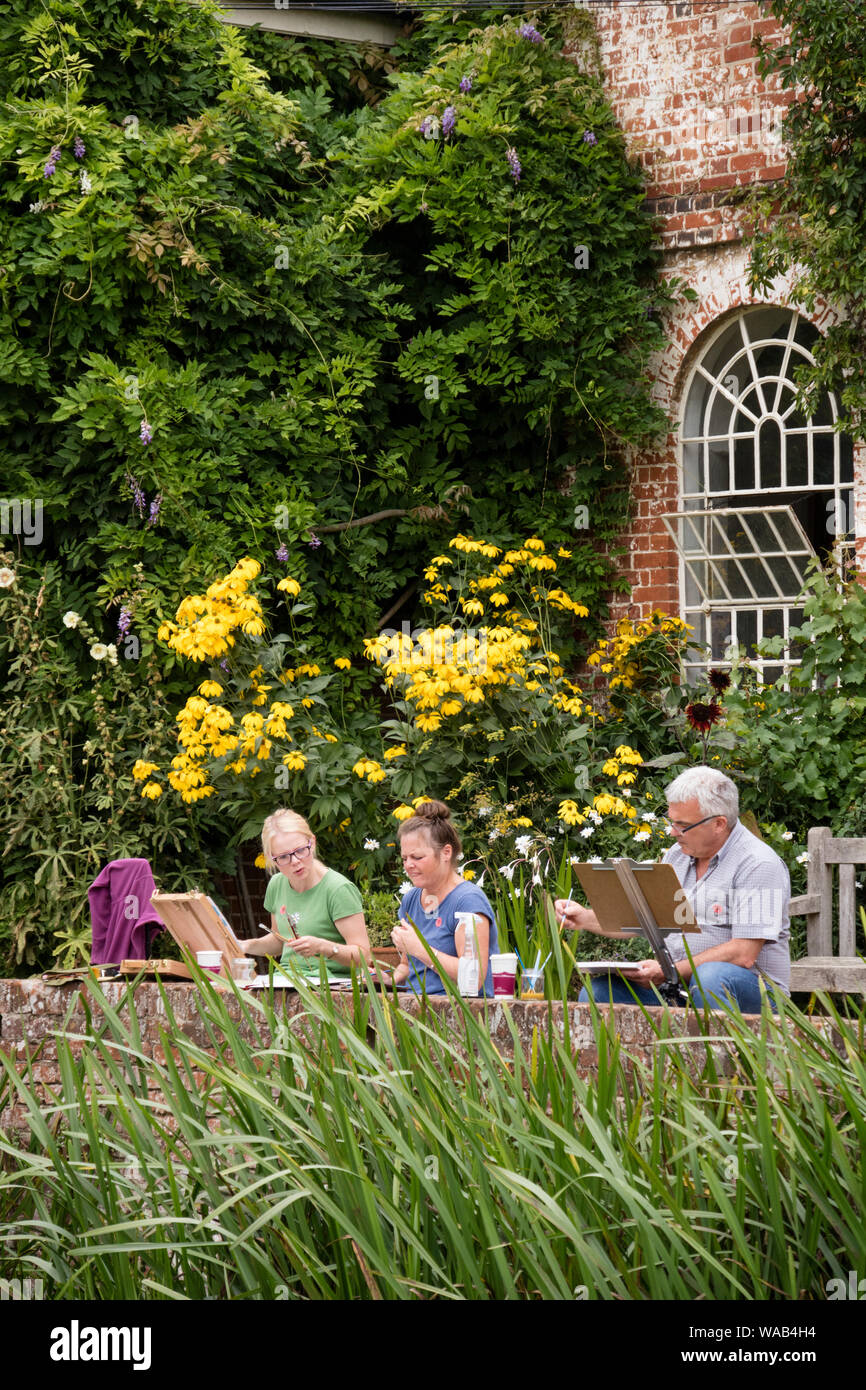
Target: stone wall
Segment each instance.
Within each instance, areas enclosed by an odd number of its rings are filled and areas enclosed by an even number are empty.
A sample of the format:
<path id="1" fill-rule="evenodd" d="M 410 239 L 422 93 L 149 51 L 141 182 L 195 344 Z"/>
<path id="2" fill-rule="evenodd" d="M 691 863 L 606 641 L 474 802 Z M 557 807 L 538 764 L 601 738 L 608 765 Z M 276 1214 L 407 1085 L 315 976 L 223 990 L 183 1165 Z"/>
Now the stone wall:
<path id="1" fill-rule="evenodd" d="M 51 1112 L 52 1094 L 61 1084 L 56 1039 L 66 1036 L 73 1054 L 79 1056 L 87 1049 L 89 1035 L 104 1024 L 98 994 L 87 981 L 53 985 L 38 978 L 27 980 L 0 980 L 0 1049 L 21 1067 L 28 1056 L 32 1059 L 32 1078 L 43 1091 L 40 1102 Z M 597 1071 L 598 1055 L 590 1005 L 483 1001 L 470 1001 L 473 1012 L 486 1017 L 494 1043 L 503 1057 L 513 1056 L 514 1041 L 509 1019 L 523 1048 L 529 1055 L 534 1028 L 545 1032 L 550 1025 L 563 1037 L 567 1008 L 569 1033 L 579 1074 L 590 1079 Z M 198 986 L 184 982 L 164 982 L 163 988 L 175 1021 L 174 1037 L 182 1047 L 184 1039 L 211 1052 L 214 1044 L 198 1008 Z M 166 1056 L 160 1034 L 169 1021 L 159 985 L 143 982 L 134 987 L 134 1005 L 141 1037 L 141 1051 L 161 1063 Z M 651 1064 L 657 1043 L 655 1028 L 664 1009 L 649 1009 L 646 1015 L 637 1007 L 614 1006 L 617 1028 L 624 1050 L 642 1063 Z M 698 1066 L 705 1056 L 701 1019 L 690 1010 L 669 1014 L 669 1034 L 693 1050 Z M 274 997 L 292 1029 L 303 1028 L 304 1005 L 296 993 L 287 991 Z M 108 1005 L 123 1014 L 128 1009 L 126 981 L 100 985 Z M 729 1070 L 729 1046 L 717 1038 L 726 1030 L 718 1015 L 713 1019 L 713 1048 L 720 1071 Z M 27 1107 L 17 1102 L 5 1113 L 4 1124 L 8 1129 L 27 1130 Z M 241 1012 L 238 1000 L 227 991 L 226 1008 L 248 1041 L 253 1042 L 253 1028 L 240 1022 Z M 400 995 L 397 1005 L 403 1012 L 417 1016 L 424 1005 L 413 996 Z M 428 1000 L 426 1005 L 452 1020 L 454 1011 L 447 999 Z M 351 1008 L 351 998 L 343 998 L 341 1006 Z M 89 1026 L 85 1003 L 94 1021 Z"/>

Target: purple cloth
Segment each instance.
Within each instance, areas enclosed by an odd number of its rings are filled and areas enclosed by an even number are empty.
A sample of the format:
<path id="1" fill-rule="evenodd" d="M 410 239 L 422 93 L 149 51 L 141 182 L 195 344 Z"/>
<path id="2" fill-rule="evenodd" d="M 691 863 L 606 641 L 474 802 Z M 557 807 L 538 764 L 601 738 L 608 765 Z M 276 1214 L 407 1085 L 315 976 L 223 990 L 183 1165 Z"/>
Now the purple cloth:
<path id="1" fill-rule="evenodd" d="M 150 903 L 155 886 L 150 864 L 146 859 L 122 859 L 110 862 L 100 873 L 88 891 L 92 924 L 91 964 L 120 963 L 124 958 L 143 959 L 148 958 L 150 938 L 165 925 Z"/>

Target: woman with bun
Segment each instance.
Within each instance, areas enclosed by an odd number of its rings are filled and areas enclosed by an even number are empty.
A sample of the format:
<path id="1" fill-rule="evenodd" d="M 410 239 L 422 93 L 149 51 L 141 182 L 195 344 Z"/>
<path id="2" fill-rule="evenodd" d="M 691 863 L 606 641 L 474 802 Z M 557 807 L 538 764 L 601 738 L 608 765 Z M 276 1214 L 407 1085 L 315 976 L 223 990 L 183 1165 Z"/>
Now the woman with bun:
<path id="1" fill-rule="evenodd" d="M 462 878 L 456 868 L 462 846 L 448 808 L 443 802 L 429 801 L 419 805 L 414 816 L 400 824 L 399 835 L 404 872 L 413 886 L 400 903 L 400 925 L 391 933 L 393 942 L 405 957 L 392 974 L 395 985 L 404 982 L 417 993 L 444 994 L 443 974 L 457 982 L 459 960 L 464 948 L 464 927 L 455 919 L 458 912 L 474 912 L 482 995 L 493 996 L 492 973 L 489 964 L 490 955 L 498 951 L 497 925 L 491 904 L 480 888 Z M 420 927 L 430 951 L 423 946 L 417 931 Z"/>
<path id="2" fill-rule="evenodd" d="M 318 956 L 326 958 L 328 978 L 345 979 L 351 975 L 351 967 L 363 958 L 370 964 L 371 954 L 360 892 L 349 880 L 316 858 L 316 841 L 306 820 L 290 810 L 279 809 L 265 820 L 262 833 L 262 846 L 268 871 L 272 874 L 265 896 L 265 908 L 271 913 L 272 933 L 245 946 L 246 953 L 259 956 L 281 953 L 281 965 L 290 972 L 319 980 Z"/>

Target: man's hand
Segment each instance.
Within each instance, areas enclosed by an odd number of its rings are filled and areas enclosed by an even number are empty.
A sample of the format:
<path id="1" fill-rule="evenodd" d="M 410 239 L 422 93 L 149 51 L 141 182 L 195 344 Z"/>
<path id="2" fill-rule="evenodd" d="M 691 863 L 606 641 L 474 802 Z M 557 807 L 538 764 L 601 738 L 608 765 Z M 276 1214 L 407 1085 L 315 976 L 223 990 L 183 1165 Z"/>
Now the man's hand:
<path id="1" fill-rule="evenodd" d="M 655 959 L 651 958 L 623 968 L 621 972 L 627 979 L 641 987 L 648 987 L 664 983 L 665 975 L 660 965 Z"/>
<path id="2" fill-rule="evenodd" d="M 559 899 L 554 902 L 555 915 L 560 925 L 570 930 L 588 930 L 597 929 L 598 924 L 595 913 L 573 901 Z"/>

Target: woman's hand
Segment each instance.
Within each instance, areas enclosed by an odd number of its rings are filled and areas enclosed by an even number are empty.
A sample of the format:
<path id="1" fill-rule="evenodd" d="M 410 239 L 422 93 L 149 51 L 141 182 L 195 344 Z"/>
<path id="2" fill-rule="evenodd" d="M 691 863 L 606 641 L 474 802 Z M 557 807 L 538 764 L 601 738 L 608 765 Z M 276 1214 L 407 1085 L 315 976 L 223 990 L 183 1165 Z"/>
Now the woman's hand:
<path id="1" fill-rule="evenodd" d="M 391 938 L 396 948 L 404 955 L 410 955 L 429 964 L 429 958 L 414 927 L 406 919 L 400 918 L 400 924 L 391 933 Z"/>
<path id="2" fill-rule="evenodd" d="M 310 957 L 324 954 L 326 948 L 331 948 L 333 943 L 323 938 L 309 935 L 306 935 L 291 939 L 285 939 L 284 946 L 304 957 Z"/>

